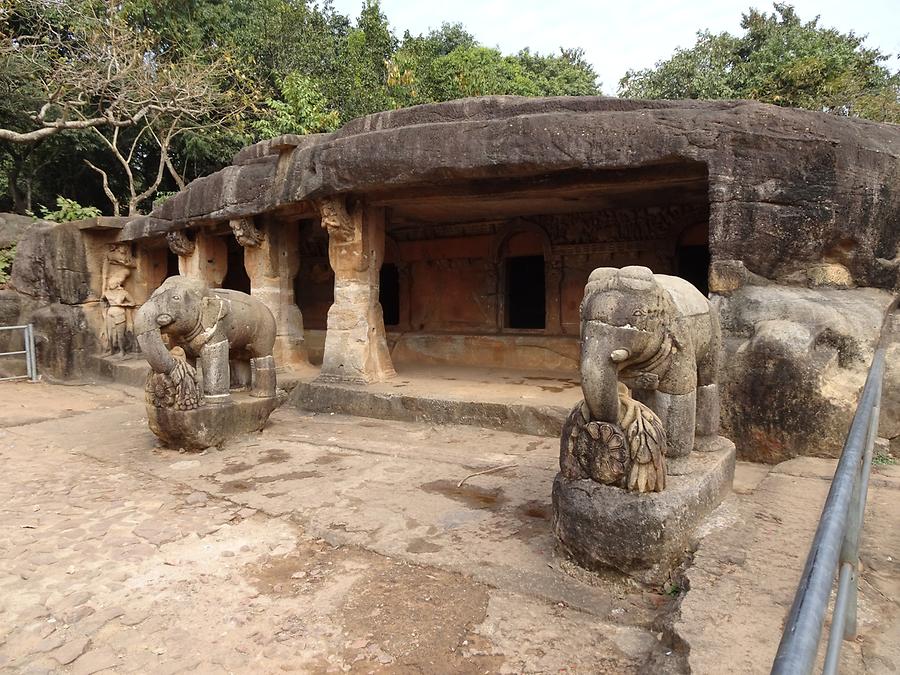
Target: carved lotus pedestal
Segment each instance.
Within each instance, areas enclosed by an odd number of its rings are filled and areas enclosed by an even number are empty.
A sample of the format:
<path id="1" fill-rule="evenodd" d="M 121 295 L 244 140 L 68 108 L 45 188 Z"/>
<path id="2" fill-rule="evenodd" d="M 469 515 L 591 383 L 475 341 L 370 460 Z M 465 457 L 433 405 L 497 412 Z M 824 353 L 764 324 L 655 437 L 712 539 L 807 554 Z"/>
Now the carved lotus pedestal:
<path id="1" fill-rule="evenodd" d="M 732 442 L 722 437 L 699 437 L 694 450 L 686 457 L 668 459 L 666 488 L 660 492 L 632 492 L 586 478 L 569 480 L 560 473 L 556 477 L 552 490 L 553 528 L 562 550 L 579 565 L 594 571 L 612 567 L 645 583 L 662 585 L 692 547 L 698 525 L 721 502 L 731 489 L 735 463 L 735 448 Z"/>
<path id="2" fill-rule="evenodd" d="M 158 407 L 147 404 L 148 423 L 153 433 L 168 447 L 196 451 L 223 444 L 227 440 L 243 434 L 260 431 L 264 428 L 271 413 L 278 405 L 277 397 L 254 397 L 245 392 L 232 392 L 229 402 L 213 405 L 205 405 L 189 410 Z"/>

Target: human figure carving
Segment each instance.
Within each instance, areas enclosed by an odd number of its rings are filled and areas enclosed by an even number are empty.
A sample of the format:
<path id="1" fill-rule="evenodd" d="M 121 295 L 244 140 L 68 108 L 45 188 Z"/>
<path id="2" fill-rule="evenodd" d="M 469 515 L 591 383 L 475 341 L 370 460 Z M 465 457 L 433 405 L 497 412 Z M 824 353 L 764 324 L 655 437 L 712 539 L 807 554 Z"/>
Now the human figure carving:
<path id="1" fill-rule="evenodd" d="M 124 286 L 135 265 L 128 244 L 110 244 L 103 262 L 103 268 L 101 277 L 102 289 L 101 297 L 104 302 L 104 330 L 102 341 L 107 354 L 118 354 L 123 358 L 132 350 L 133 330 L 133 311 L 136 304 Z"/>

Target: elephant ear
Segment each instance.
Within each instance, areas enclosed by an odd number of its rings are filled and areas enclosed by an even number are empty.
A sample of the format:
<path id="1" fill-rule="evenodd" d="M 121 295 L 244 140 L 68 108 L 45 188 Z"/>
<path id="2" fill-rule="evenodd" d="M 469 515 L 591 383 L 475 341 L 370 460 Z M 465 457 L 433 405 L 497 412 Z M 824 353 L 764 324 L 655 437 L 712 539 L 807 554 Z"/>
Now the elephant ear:
<path id="1" fill-rule="evenodd" d="M 228 300 L 215 296 L 208 296 L 201 299 L 201 313 L 200 322 L 205 331 L 210 332 L 215 329 L 218 322 L 230 312 L 230 304 Z"/>

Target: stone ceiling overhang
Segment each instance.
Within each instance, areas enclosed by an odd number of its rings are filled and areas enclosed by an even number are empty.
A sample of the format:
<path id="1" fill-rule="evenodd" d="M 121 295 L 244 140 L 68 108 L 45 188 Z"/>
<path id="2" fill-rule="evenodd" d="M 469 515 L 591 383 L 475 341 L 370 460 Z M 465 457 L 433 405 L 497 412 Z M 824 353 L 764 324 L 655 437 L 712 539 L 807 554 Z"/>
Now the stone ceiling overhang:
<path id="1" fill-rule="evenodd" d="M 896 216 L 897 210 L 900 152 L 900 127 L 745 101 L 639 101 L 597 97 L 560 97 L 552 98 L 488 97 L 419 106 L 362 117 L 329 134 L 278 137 L 240 150 L 231 166 L 194 181 L 146 217 L 131 221 L 122 231 L 123 240 L 155 236 L 165 231 L 270 213 L 314 214 L 314 200 L 341 194 L 365 195 L 393 190 L 438 189 L 471 180 L 541 176 L 560 172 L 620 169 L 684 160 L 704 163 L 708 169 L 712 245 L 728 244 L 727 219 L 743 218 L 757 233 L 769 221 L 780 227 L 811 220 L 820 221 L 819 238 L 829 236 L 825 230 L 841 229 L 841 219 L 873 214 L 871 200 L 878 198 Z"/>

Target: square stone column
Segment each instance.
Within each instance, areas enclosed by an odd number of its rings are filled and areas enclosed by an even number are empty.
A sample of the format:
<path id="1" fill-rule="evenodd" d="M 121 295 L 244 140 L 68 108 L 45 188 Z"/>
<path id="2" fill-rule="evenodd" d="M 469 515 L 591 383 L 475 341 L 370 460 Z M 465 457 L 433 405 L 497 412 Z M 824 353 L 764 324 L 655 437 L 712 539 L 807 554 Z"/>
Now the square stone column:
<path id="1" fill-rule="evenodd" d="M 329 234 L 329 260 L 335 275 L 334 302 L 328 312 L 326 340 L 320 379 L 350 383 L 370 383 L 384 380 L 395 375 L 385 336 L 383 313 L 379 298 L 379 275 L 384 253 L 385 223 L 385 209 L 367 207 L 361 203 L 349 211 L 343 198 L 333 198 L 319 202 L 322 224 Z"/>
<path id="2" fill-rule="evenodd" d="M 244 247 L 244 265 L 251 283 L 251 295 L 258 298 L 269 308 L 276 320 L 277 331 L 274 352 L 275 364 L 294 370 L 306 370 L 311 369 L 305 344 L 302 314 L 295 302 L 293 281 L 299 269 L 299 231 L 297 227 L 282 227 L 270 221 L 258 229 L 251 219 L 231 221 L 231 226 L 239 243 Z"/>
<path id="3" fill-rule="evenodd" d="M 179 272 L 181 276 L 202 280 L 214 288 L 220 287 L 227 271 L 227 260 L 228 254 L 226 242 L 220 237 L 210 235 L 203 232 L 197 232 L 194 240 L 190 239 L 184 231 L 175 231 L 168 233 L 167 238 L 170 248 L 179 258 Z"/>

